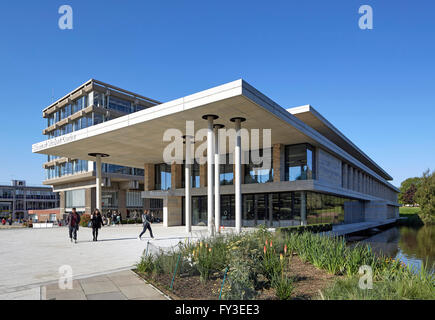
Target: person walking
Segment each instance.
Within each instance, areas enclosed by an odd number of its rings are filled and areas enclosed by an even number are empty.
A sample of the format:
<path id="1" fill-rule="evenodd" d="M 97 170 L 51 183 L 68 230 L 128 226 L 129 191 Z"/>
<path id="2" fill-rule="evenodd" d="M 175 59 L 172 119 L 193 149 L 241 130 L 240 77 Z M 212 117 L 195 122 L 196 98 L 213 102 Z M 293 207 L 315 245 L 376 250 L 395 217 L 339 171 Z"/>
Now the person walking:
<path id="1" fill-rule="evenodd" d="M 122 225 L 122 219 L 121 214 L 118 210 L 117 213 L 117 223 L 118 225 Z"/>
<path id="2" fill-rule="evenodd" d="M 107 214 L 107 225 L 110 226 L 111 224 L 111 222 L 112 214 L 110 209 Z"/>
<path id="3" fill-rule="evenodd" d="M 151 227 L 151 218 L 147 209 L 142 216 L 143 228 L 143 230 L 139 236 L 138 239 L 141 240 L 142 235 L 145 234 L 146 230 L 148 229 L 150 233 L 151 238 L 154 238 L 153 233 Z"/>
<path id="4" fill-rule="evenodd" d="M 91 217 L 92 230 L 93 236 L 93 241 L 97 241 L 98 235 L 98 229 L 100 229 L 104 223 L 103 222 L 101 214 L 99 210 L 97 209 L 95 209 Z"/>
<path id="5" fill-rule="evenodd" d="M 69 228 L 69 234 L 70 240 L 72 243 L 74 238 L 74 242 L 77 243 L 77 231 L 79 230 L 80 216 L 76 211 L 76 208 L 72 208 L 72 212 L 68 215 L 67 220 L 67 224 Z"/>

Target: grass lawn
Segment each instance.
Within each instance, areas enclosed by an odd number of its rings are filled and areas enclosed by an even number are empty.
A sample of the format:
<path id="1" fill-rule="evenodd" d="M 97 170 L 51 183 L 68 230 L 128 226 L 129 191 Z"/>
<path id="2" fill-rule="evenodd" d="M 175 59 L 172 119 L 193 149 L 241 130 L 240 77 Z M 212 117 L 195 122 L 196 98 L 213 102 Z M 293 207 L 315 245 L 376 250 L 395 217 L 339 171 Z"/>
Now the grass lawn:
<path id="1" fill-rule="evenodd" d="M 421 208 L 419 207 L 399 207 L 399 212 L 400 216 L 405 216 L 409 215 L 418 214 L 421 210 Z"/>

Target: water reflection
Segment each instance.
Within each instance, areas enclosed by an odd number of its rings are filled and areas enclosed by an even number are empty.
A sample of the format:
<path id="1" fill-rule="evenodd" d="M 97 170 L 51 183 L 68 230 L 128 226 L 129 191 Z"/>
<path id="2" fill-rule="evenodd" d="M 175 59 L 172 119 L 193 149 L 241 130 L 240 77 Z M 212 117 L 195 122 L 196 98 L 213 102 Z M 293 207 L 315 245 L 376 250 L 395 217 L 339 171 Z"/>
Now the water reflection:
<path id="1" fill-rule="evenodd" d="M 415 270 L 420 270 L 422 264 L 427 262 L 427 266 L 435 271 L 435 226 L 424 226 L 420 228 L 413 228 L 401 226 L 402 227 L 393 227 L 384 231 L 372 232 L 372 234 L 368 234 L 352 235 L 347 238 L 348 242 L 353 243 L 360 242 L 369 244 L 375 253 L 382 253 L 387 256 L 392 258 L 399 259 Z"/>

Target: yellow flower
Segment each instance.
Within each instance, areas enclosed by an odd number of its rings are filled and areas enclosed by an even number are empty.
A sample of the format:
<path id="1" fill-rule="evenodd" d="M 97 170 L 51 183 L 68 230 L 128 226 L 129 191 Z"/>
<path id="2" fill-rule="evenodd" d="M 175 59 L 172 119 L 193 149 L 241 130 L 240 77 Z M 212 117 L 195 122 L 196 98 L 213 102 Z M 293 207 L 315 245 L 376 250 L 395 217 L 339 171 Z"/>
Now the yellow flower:
<path id="1" fill-rule="evenodd" d="M 200 244 L 200 248 L 204 247 L 203 246 L 203 242 L 201 240 Z"/>
<path id="2" fill-rule="evenodd" d="M 213 251 L 212 250 L 211 246 L 209 249 L 209 252 Z"/>
<path id="3" fill-rule="evenodd" d="M 280 257 L 281 262 L 283 260 L 283 256 L 281 252 Z"/>

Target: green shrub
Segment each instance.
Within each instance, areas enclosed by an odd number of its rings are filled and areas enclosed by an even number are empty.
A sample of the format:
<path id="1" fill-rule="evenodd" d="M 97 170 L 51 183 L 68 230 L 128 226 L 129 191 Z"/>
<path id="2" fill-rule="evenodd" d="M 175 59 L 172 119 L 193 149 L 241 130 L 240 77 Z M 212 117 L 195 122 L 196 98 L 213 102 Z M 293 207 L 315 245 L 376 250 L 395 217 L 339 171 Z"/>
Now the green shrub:
<path id="1" fill-rule="evenodd" d="M 407 268 L 402 268 L 394 273 L 392 273 L 387 269 L 380 273 L 377 280 L 373 280 L 373 289 L 361 289 L 359 286 L 359 276 L 354 276 L 336 280 L 333 285 L 325 290 L 322 294 L 323 299 L 332 300 L 407 300 L 411 299 L 422 300 L 435 300 L 435 280 L 434 275 L 429 272 L 424 266 L 419 273 L 415 273 Z"/>
<path id="2" fill-rule="evenodd" d="M 140 261 L 136 266 L 137 271 L 145 273 L 150 273 L 153 271 L 154 267 L 154 259 L 152 255 L 147 255 L 146 257 L 142 257 Z"/>
<path id="3" fill-rule="evenodd" d="M 223 292 L 223 299 L 230 300 L 248 300 L 256 298 L 257 293 L 255 289 L 255 283 L 257 276 L 256 269 L 253 261 L 249 259 L 241 252 L 234 250 L 231 255 L 231 259 L 229 271 L 227 275 L 227 281 L 228 285 Z"/>
<path id="4" fill-rule="evenodd" d="M 83 214 L 82 216 L 81 214 L 80 221 L 80 226 L 83 227 L 88 227 L 90 220 L 90 215 L 88 214 Z"/>
<path id="5" fill-rule="evenodd" d="M 280 260 L 279 254 L 276 253 L 272 240 L 270 240 L 265 242 L 263 249 L 263 255 L 261 261 L 262 273 L 270 282 L 277 276 L 281 276 L 282 272 L 282 264 Z"/>
<path id="6" fill-rule="evenodd" d="M 317 233 L 331 231 L 332 229 L 332 223 L 324 223 L 320 224 L 314 224 L 303 226 L 305 225 L 293 226 L 277 228 L 277 232 L 282 233 L 299 233 L 308 232 Z"/>
<path id="7" fill-rule="evenodd" d="M 276 276 L 272 279 L 271 286 L 275 289 L 276 295 L 280 300 L 290 300 L 294 287 L 293 284 L 293 279 L 285 276 Z"/>

